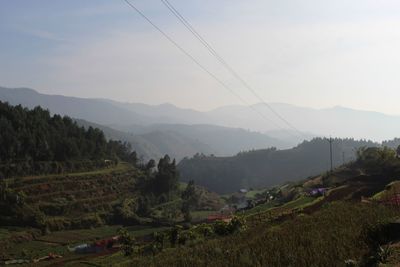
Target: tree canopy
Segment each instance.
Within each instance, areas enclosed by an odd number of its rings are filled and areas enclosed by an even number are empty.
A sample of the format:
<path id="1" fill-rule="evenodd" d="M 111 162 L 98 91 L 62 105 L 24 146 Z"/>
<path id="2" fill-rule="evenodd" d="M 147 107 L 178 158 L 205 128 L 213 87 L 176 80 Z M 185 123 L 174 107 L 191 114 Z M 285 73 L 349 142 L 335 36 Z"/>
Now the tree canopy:
<path id="1" fill-rule="evenodd" d="M 48 110 L 37 107 L 31 110 L 24 108 L 20 105 L 16 106 L 12 106 L 7 103 L 0 102 L 0 165 L 14 165 L 24 162 L 56 162 L 91 160 L 95 161 L 108 159 L 114 161 L 118 159 L 135 163 L 137 157 L 135 152 L 132 152 L 132 148 L 129 144 L 111 140 L 107 141 L 102 131 L 96 128 L 90 127 L 87 129 L 78 126 L 74 120 L 66 116 L 55 115 L 51 116 Z"/>

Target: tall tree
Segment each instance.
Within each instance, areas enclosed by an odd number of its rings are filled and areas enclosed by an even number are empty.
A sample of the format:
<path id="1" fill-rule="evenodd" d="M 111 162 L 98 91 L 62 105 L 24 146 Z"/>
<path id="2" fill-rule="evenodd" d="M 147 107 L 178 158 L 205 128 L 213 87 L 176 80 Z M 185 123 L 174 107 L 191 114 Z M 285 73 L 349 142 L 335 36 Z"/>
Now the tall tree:
<path id="1" fill-rule="evenodd" d="M 155 191 L 159 194 L 167 193 L 168 194 L 171 192 L 176 190 L 178 186 L 179 175 L 177 170 L 175 161 L 174 159 L 171 163 L 170 156 L 166 155 L 164 157 L 159 160 L 158 167 L 158 171 L 155 177 L 154 183 L 155 189 Z"/>

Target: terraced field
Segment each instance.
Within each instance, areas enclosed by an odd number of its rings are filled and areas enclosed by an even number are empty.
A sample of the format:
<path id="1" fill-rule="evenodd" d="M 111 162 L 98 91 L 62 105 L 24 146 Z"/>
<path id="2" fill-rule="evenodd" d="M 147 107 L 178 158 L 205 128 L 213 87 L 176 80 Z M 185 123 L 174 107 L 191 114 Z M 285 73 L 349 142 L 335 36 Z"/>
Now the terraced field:
<path id="1" fill-rule="evenodd" d="M 141 175 L 139 171 L 128 164 L 122 163 L 115 167 L 91 172 L 62 175 L 53 175 L 41 177 L 30 177 L 14 180 L 8 180 L 8 187 L 12 190 L 24 196 L 24 203 L 39 210 L 44 216 L 48 229 L 52 231 L 75 228 L 99 226 L 109 215 L 113 205 L 126 196 L 134 197 L 136 190 L 136 184 Z"/>
<path id="2" fill-rule="evenodd" d="M 89 229 L 61 231 L 52 233 L 37 237 L 33 240 L 21 242 L 16 242 L 11 244 L 5 249 L 3 251 L 2 257 L 6 258 L 23 259 L 32 259 L 42 257 L 47 255 L 50 253 L 55 253 L 63 257 L 54 261 L 42 262 L 38 266 L 61 266 L 68 262 L 70 264 L 74 263 L 76 264 L 89 258 L 98 257 L 102 254 L 91 254 L 85 255 L 72 253 L 68 250 L 68 246 L 73 246 L 84 243 L 90 243 L 100 239 L 108 238 L 117 235 L 118 229 L 122 226 L 116 225 L 113 226 L 105 226 Z M 137 239 L 142 239 L 156 231 L 161 232 L 168 230 L 168 227 L 135 226 L 125 228 L 129 233 Z M 115 250 L 111 250 L 107 253 L 115 253 Z"/>
<path id="3" fill-rule="evenodd" d="M 325 177 L 320 176 L 310 179 L 305 180 L 301 187 L 304 189 L 314 187 L 325 187 L 329 186 L 329 189 L 324 196 L 316 197 L 309 197 L 303 194 L 280 206 L 274 201 L 266 203 L 246 211 L 242 214 L 250 225 L 258 225 L 267 222 L 280 221 L 292 218 L 301 213 L 311 214 L 321 209 L 324 205 L 336 201 L 347 200 L 359 202 L 364 197 L 380 200 L 384 199 L 400 191 L 400 181 L 395 181 L 390 177 L 384 177 L 372 174 L 368 175 L 357 169 L 349 169 L 344 167 Z M 289 187 L 284 189 L 288 191 L 295 191 Z"/>

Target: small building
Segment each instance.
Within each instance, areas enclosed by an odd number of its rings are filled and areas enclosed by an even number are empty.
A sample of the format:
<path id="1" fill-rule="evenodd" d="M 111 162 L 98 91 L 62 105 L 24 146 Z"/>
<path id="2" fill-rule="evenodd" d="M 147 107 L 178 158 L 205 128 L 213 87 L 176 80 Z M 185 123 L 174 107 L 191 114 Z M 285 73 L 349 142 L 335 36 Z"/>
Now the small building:
<path id="1" fill-rule="evenodd" d="M 232 220 L 232 216 L 231 215 L 221 214 L 212 214 L 207 217 L 207 222 L 210 223 L 217 221 L 222 221 L 228 223 Z"/>
<path id="2" fill-rule="evenodd" d="M 326 194 L 327 189 L 325 188 L 313 188 L 315 189 L 311 189 L 309 192 L 309 195 L 315 197 L 322 196 Z"/>
<path id="3" fill-rule="evenodd" d="M 119 240 L 119 238 L 120 237 L 116 236 L 109 239 L 107 239 L 99 240 L 91 244 L 86 244 L 88 243 L 81 244 L 73 248 L 69 248 L 68 247 L 69 251 L 74 252 L 78 254 L 94 253 L 98 253 L 112 248 Z"/>

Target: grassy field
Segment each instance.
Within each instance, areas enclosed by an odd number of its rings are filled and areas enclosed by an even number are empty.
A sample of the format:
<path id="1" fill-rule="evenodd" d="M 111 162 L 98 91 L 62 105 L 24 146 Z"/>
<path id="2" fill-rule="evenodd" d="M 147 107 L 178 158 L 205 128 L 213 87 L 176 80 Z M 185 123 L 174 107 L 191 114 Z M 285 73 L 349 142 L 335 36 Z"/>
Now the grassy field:
<path id="1" fill-rule="evenodd" d="M 281 205 L 276 201 L 270 201 L 270 202 L 259 205 L 251 209 L 243 211 L 244 212 L 239 213 L 239 214 L 247 216 L 259 213 L 267 212 L 275 209 L 286 210 L 290 210 L 301 209 L 316 202 L 320 200 L 319 198 L 304 196 L 302 196 L 294 200 Z"/>
<path id="2" fill-rule="evenodd" d="M 91 240 L 100 239 L 111 236 L 115 235 L 120 226 L 104 226 L 100 227 L 91 229 L 76 230 L 62 231 L 56 232 L 40 237 L 40 240 L 46 242 L 64 244 L 71 244 Z"/>
<path id="3" fill-rule="evenodd" d="M 255 198 L 257 194 L 263 194 L 261 193 L 265 192 L 266 189 L 261 189 L 259 190 L 252 190 L 247 192 L 246 194 L 246 198 L 250 198 L 253 199 Z"/>
<path id="4" fill-rule="evenodd" d="M 20 236 L 20 239 L 25 239 L 22 237 L 29 235 L 31 236 L 36 235 L 40 235 L 41 231 L 38 229 L 31 228 L 25 227 L 27 228 L 21 227 L 17 227 L 11 226 L 13 227 L 0 227 L 0 241 L 3 241 L 7 239 L 12 238 L 18 239 Z"/>
<path id="5" fill-rule="evenodd" d="M 192 221 L 194 222 L 198 222 L 206 220 L 209 215 L 217 213 L 219 211 L 193 211 L 192 213 L 191 211 Z"/>
<path id="6" fill-rule="evenodd" d="M 129 257 L 125 257 L 122 252 L 118 252 L 111 255 L 108 255 L 99 257 L 92 259 L 89 261 L 83 261 L 75 262 L 65 265 L 70 267 L 81 266 L 83 267 L 86 266 L 110 267 L 115 266 L 115 267 L 122 266 L 132 266 L 132 263 L 130 258 Z"/>
<path id="7" fill-rule="evenodd" d="M 303 196 L 302 196 L 298 198 L 285 204 L 282 206 L 283 208 L 294 209 L 300 209 L 305 206 L 306 206 L 311 203 L 315 201 L 316 199 L 315 197 Z"/>
<path id="8" fill-rule="evenodd" d="M 279 204 L 275 201 L 270 201 L 270 202 L 262 204 L 257 206 L 252 209 L 247 210 L 240 212 L 240 214 L 247 215 L 253 214 L 255 213 L 267 211 L 275 207 Z"/>

